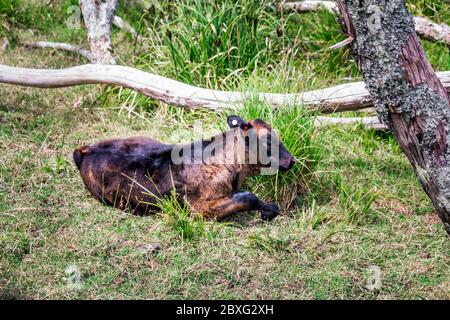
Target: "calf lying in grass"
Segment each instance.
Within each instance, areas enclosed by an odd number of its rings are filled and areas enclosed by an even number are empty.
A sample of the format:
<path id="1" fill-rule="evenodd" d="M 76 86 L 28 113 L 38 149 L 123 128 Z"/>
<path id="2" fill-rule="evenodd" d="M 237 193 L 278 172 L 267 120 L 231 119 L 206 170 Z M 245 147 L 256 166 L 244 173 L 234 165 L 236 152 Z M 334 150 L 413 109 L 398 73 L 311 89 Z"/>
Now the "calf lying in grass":
<path id="1" fill-rule="evenodd" d="M 243 180 L 248 176 L 274 172 L 279 169 L 285 171 L 293 166 L 294 160 L 267 123 L 259 119 L 246 122 L 238 116 L 231 116 L 226 119 L 231 129 L 209 139 L 185 144 L 169 145 L 147 138 L 137 137 L 104 141 L 90 146 L 82 146 L 74 151 L 74 160 L 79 169 L 85 185 L 94 197 L 107 204 L 123 210 L 130 210 L 134 213 L 143 214 L 154 211 L 158 200 L 174 190 L 179 200 L 187 203 L 192 211 L 203 214 L 207 218 L 215 218 L 221 220 L 235 213 L 251 210 L 259 210 L 263 220 L 271 220 L 280 213 L 277 205 L 265 203 L 248 191 L 240 191 Z"/>

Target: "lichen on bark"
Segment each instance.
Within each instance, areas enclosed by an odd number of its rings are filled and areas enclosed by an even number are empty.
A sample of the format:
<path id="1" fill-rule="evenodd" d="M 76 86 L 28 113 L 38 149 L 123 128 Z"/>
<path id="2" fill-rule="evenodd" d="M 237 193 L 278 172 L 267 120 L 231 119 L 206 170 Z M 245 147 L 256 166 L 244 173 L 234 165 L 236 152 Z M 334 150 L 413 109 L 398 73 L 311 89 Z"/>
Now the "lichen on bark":
<path id="1" fill-rule="evenodd" d="M 349 0 L 348 6 L 356 32 L 356 42 L 353 49 L 357 54 L 360 66 L 366 85 L 374 100 L 380 118 L 385 121 L 390 108 L 394 107 L 401 112 L 403 98 L 410 90 L 404 78 L 404 73 L 399 61 L 400 50 L 406 43 L 410 34 L 414 31 L 414 23 L 412 19 L 405 11 L 404 1 L 395 0 L 389 1 L 378 0 L 368 1 L 366 5 L 360 6 L 360 0 Z"/>
<path id="2" fill-rule="evenodd" d="M 111 31 L 116 9 L 118 4 L 118 0 L 80 0 L 80 3 L 83 16 L 88 34 L 88 38 L 93 58 L 93 63 L 108 64 L 115 64 L 116 62 L 112 48 Z"/>
<path id="3" fill-rule="evenodd" d="M 341 15 L 351 16 L 351 28 L 347 25 L 347 33 L 351 29 L 356 40 L 352 45 L 352 51 L 356 56 L 368 90 L 376 106 L 378 116 L 395 135 L 400 146 L 410 161 L 424 189 L 430 197 L 444 223 L 446 231 L 450 234 L 449 216 L 450 210 L 450 157 L 448 145 L 450 138 L 450 99 L 430 65 L 415 33 L 414 22 L 408 11 L 404 0 L 345 0 L 346 6 L 340 5 Z"/>

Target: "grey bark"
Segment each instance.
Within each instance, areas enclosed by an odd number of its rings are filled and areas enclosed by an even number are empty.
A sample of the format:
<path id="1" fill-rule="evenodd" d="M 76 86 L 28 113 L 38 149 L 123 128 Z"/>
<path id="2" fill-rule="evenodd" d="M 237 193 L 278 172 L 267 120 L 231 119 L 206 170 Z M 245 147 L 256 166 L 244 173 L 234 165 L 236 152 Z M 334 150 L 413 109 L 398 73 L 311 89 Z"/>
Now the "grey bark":
<path id="1" fill-rule="evenodd" d="M 103 64 L 117 64 L 112 49 L 111 32 L 116 10 L 118 4 L 118 0 L 80 0 L 80 5 L 88 35 L 88 39 L 93 60 L 94 63 Z"/>
<path id="2" fill-rule="evenodd" d="M 404 0 L 375 0 L 369 1 L 353 0 L 337 1 L 346 33 L 353 36 L 352 51 L 357 59 L 367 87 L 376 106 L 378 116 L 382 122 L 386 124 L 395 137 L 411 164 L 421 184 L 428 195 L 442 220 L 446 231 L 450 236 L 450 151 L 448 143 L 450 139 L 450 98 L 428 61 L 415 32 L 413 20 L 408 11 Z"/>

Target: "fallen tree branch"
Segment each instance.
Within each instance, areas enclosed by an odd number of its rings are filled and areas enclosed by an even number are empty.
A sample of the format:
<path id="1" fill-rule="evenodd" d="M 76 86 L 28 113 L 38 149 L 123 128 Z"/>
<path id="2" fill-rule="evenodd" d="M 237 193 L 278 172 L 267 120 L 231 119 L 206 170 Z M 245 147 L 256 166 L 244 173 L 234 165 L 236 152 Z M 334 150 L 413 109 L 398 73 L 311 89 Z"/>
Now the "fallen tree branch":
<path id="1" fill-rule="evenodd" d="M 439 24 L 435 23 L 427 18 L 423 17 L 413 17 L 415 24 L 416 33 L 420 36 L 428 40 L 442 42 L 450 46 L 450 26 L 443 23 Z M 317 11 L 323 8 L 334 14 L 340 14 L 335 1 L 307 0 L 304 1 L 290 2 L 282 2 L 279 6 L 279 10 L 289 10 L 301 13 Z"/>
<path id="2" fill-rule="evenodd" d="M 381 130 L 388 130 L 387 126 L 381 123 L 376 116 L 370 117 L 365 117 L 343 118 L 336 118 L 319 116 L 315 118 L 315 126 L 319 127 L 324 127 L 336 125 L 350 125 L 359 124 L 363 125 L 366 129 Z"/>
<path id="3" fill-rule="evenodd" d="M 129 24 L 120 17 L 116 15 L 114 18 L 113 23 L 113 25 L 131 34 L 132 38 L 141 38 L 138 34 L 136 30 Z"/>
<path id="4" fill-rule="evenodd" d="M 86 49 L 73 45 L 65 43 L 51 42 L 41 41 L 39 42 L 35 42 L 25 43 L 25 46 L 31 48 L 49 48 L 71 52 L 76 53 L 82 56 L 91 62 L 93 61 L 93 57 L 90 51 Z"/>
<path id="5" fill-rule="evenodd" d="M 315 11 L 317 11 L 323 8 L 333 13 L 338 13 L 337 6 L 334 1 L 324 1 L 310 0 L 312 1 L 305 0 L 307 1 L 287 2 L 281 2 L 279 6 L 279 11 L 294 11 L 300 13 Z"/>
<path id="6" fill-rule="evenodd" d="M 330 47 L 331 50 L 335 50 L 340 48 L 348 46 L 348 45 L 354 41 L 354 39 L 353 37 L 349 37 L 344 40 Z"/>
<path id="7" fill-rule="evenodd" d="M 450 26 L 443 23 L 439 24 L 435 23 L 428 19 L 423 17 L 414 17 L 415 29 L 418 35 L 426 39 L 434 41 L 441 41 L 446 44 L 450 46 Z"/>
<path id="8" fill-rule="evenodd" d="M 254 98 L 265 101 L 275 108 L 282 107 L 288 105 L 294 106 L 303 105 L 312 110 L 318 110 L 323 113 L 339 112 L 362 109 L 373 105 L 370 95 L 363 82 L 358 82 L 339 85 L 333 87 L 294 94 L 235 92 L 213 90 L 192 86 L 181 82 L 138 70 L 130 67 L 114 65 L 107 65 L 90 64 L 70 68 L 55 70 L 20 68 L 0 65 L 0 83 L 6 83 L 30 87 L 49 88 L 59 88 L 87 84 L 106 84 L 124 87 L 141 93 L 162 102 L 182 107 L 197 108 L 205 108 L 213 110 L 218 110 L 226 108 L 239 108 L 246 99 Z M 449 93 L 450 91 L 450 71 L 438 73 L 439 78 Z"/>

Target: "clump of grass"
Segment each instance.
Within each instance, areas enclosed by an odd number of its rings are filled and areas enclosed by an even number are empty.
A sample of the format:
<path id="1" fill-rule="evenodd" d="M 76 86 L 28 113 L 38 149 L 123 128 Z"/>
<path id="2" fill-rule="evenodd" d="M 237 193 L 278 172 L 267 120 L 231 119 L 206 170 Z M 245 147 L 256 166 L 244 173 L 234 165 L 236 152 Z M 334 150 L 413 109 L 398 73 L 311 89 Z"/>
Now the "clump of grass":
<path id="1" fill-rule="evenodd" d="M 259 65 L 265 65 L 271 62 L 272 57 L 276 56 L 273 38 L 277 36 L 276 31 L 279 23 L 275 15 L 267 14 L 271 6 L 257 0 L 246 0 L 238 2 L 229 0 L 213 1 L 192 0 L 188 1 L 177 1 L 177 19 L 174 24 L 174 28 L 168 28 L 165 40 L 166 45 L 170 48 L 171 57 L 178 77 L 181 81 L 206 85 L 210 87 L 215 87 L 227 77 L 248 75 Z"/>
<path id="2" fill-rule="evenodd" d="M 190 211 L 188 206 L 180 202 L 174 189 L 169 195 L 158 199 L 156 205 L 161 211 L 169 226 L 185 240 L 191 240 L 196 238 L 200 238 L 206 235 L 205 221 L 203 217 L 199 215 L 195 215 L 191 216 Z"/>
<path id="3" fill-rule="evenodd" d="M 223 1 L 177 0 L 170 3 L 151 4 L 151 15 L 146 15 L 144 23 L 148 26 L 148 36 L 151 40 L 149 51 L 142 55 L 138 61 L 141 66 L 194 85 L 225 89 L 241 89 L 261 76 L 274 82 L 281 77 L 285 83 L 289 83 L 289 90 L 297 90 L 298 84 L 294 80 L 302 75 L 307 75 L 309 83 L 318 76 L 327 79 L 326 84 L 331 84 L 342 77 L 357 76 L 358 72 L 354 64 L 350 63 L 351 55 L 348 51 L 328 51 L 330 46 L 342 40 L 343 36 L 335 16 L 325 11 L 301 15 L 291 12 L 277 12 L 278 1 L 247 0 L 241 1 L 227 0 Z M 272 88 L 266 84 L 265 89 Z"/>
<path id="4" fill-rule="evenodd" d="M 271 1 L 249 0 L 240 1 L 226 0 L 203 1 L 199 0 L 177 0 L 173 2 L 151 7 L 157 17 L 163 12 L 168 13 L 158 21 L 158 29 L 162 30 L 158 33 L 159 44 L 166 48 L 172 65 L 174 76 L 178 79 L 187 83 L 217 88 L 225 84 L 229 87 L 234 87 L 259 67 L 277 63 L 280 57 L 279 53 L 291 44 L 290 39 L 281 32 L 283 21 L 279 19 L 276 10 L 276 4 Z M 146 55 L 141 58 L 141 63 L 147 65 L 146 60 L 153 60 L 152 56 Z M 147 23 L 153 25 L 152 20 Z"/>
<path id="5" fill-rule="evenodd" d="M 322 157 L 323 150 L 320 145 L 319 138 L 315 135 L 314 120 L 314 114 L 301 107 L 287 106 L 278 110 L 273 110 L 268 104 L 253 102 L 248 103 L 240 113 L 243 118 L 248 120 L 259 118 L 270 124 L 277 132 L 280 139 L 286 148 L 295 159 L 296 163 L 291 170 L 271 176 L 258 176 L 251 179 L 248 185 L 252 190 L 264 198 L 277 201 L 284 209 L 292 207 L 299 193 L 309 189 L 309 182 L 315 171 L 316 166 Z"/>

